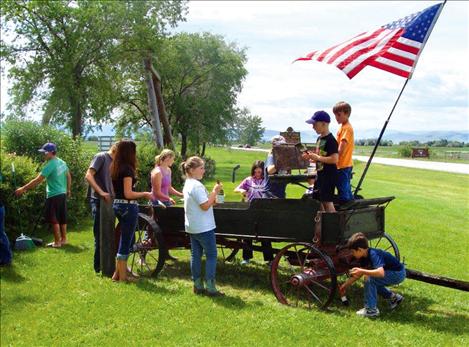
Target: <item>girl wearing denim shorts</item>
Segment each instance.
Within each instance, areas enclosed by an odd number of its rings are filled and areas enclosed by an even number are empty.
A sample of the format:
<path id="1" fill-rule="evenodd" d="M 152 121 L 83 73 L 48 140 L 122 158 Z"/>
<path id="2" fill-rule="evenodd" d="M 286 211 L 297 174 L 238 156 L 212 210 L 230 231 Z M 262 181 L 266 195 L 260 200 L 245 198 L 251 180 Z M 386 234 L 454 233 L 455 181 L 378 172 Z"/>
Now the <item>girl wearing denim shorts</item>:
<path id="1" fill-rule="evenodd" d="M 215 203 L 216 197 L 221 188 L 221 184 L 217 183 L 210 194 L 200 181 L 203 177 L 205 172 L 204 161 L 200 158 L 195 156 L 187 159 L 182 165 L 183 172 L 187 176 L 183 190 L 185 218 L 185 230 L 190 235 L 191 245 L 191 272 L 194 285 L 193 290 L 195 294 L 206 294 L 210 296 L 222 296 L 225 294 L 217 290 L 215 283 L 217 252 L 215 233 L 216 226 L 212 207 Z M 205 271 L 206 289 L 201 276 L 201 261 L 204 251 L 206 255 L 206 267 Z"/>
<path id="2" fill-rule="evenodd" d="M 136 199 L 144 198 L 150 200 L 152 195 L 151 192 L 138 192 L 134 191 L 134 187 L 136 180 L 136 144 L 130 140 L 123 140 L 118 142 L 114 158 L 110 168 L 115 197 L 113 204 L 113 208 L 115 215 L 119 221 L 121 233 L 116 260 L 115 272 L 111 278 L 115 281 L 121 281 L 125 282 L 135 280 L 127 275 L 127 261 L 130 252 L 130 248 L 134 235 L 138 219 L 138 203 Z"/>

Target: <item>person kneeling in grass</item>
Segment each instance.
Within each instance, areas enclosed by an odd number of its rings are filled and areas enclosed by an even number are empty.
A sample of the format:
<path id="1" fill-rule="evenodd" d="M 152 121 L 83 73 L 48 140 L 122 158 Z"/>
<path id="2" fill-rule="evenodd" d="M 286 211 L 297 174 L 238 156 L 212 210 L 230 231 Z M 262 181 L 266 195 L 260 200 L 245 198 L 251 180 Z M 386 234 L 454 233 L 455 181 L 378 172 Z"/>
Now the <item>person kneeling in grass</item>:
<path id="1" fill-rule="evenodd" d="M 359 260 L 362 267 L 358 267 L 352 268 L 350 272 L 351 276 L 346 282 L 339 287 L 339 292 L 343 297 L 347 288 L 358 279 L 363 276 L 365 281 L 364 290 L 365 307 L 357 312 L 357 315 L 367 317 L 376 317 L 380 314 L 377 305 L 377 293 L 389 301 L 390 308 L 394 309 L 403 301 L 404 297 L 389 290 L 386 286 L 399 284 L 404 281 L 406 275 L 406 271 L 404 266 L 399 260 L 389 253 L 379 249 L 369 248 L 366 236 L 362 233 L 358 233 L 351 236 L 348 242 L 347 246 L 351 251 L 353 257 Z"/>

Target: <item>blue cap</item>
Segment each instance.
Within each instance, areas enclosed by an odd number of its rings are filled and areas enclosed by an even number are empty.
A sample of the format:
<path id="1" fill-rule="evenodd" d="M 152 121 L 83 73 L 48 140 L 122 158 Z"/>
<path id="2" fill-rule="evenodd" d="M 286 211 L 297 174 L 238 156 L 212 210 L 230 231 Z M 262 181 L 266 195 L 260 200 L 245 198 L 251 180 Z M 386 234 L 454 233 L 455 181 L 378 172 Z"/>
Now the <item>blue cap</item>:
<path id="1" fill-rule="evenodd" d="M 47 143 L 43 145 L 41 149 L 38 150 L 38 151 L 43 153 L 56 152 L 57 150 L 57 146 L 53 143 Z"/>
<path id="2" fill-rule="evenodd" d="M 328 123 L 330 123 L 331 120 L 329 114 L 326 112 L 322 110 L 318 111 L 316 111 L 310 119 L 306 120 L 306 123 L 310 124 L 314 124 L 316 122 L 320 121 Z"/>

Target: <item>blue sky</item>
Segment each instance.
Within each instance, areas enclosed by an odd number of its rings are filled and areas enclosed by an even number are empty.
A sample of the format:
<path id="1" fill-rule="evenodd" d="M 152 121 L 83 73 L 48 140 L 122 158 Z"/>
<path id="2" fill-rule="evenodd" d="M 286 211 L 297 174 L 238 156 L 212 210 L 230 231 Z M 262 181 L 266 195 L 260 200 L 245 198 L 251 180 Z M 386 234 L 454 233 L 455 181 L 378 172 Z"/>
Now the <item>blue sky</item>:
<path id="1" fill-rule="evenodd" d="M 362 32 L 370 30 L 435 4 L 431 1 L 358 2 L 284 2 L 190 1 L 187 21 L 178 27 L 177 31 L 201 32 L 206 31 L 222 35 L 228 40 L 247 48 L 249 74 L 245 81 L 243 90 L 239 97 L 239 105 L 248 107 L 252 113 L 260 115 L 268 129 L 283 130 L 289 125 L 299 130 L 308 129 L 305 119 L 318 109 L 329 111 L 336 101 L 345 100 L 351 103 L 353 109 L 351 121 L 356 129 L 381 128 L 388 115 L 405 79 L 368 66 L 351 81 L 341 71 L 328 65 L 310 61 L 291 63 L 294 59 L 314 50 L 326 48 L 344 41 Z M 469 130 L 469 36 L 469 3 L 448 1 L 421 55 L 415 71 L 395 111 L 388 128 L 405 131 L 426 130 Z"/>
<path id="2" fill-rule="evenodd" d="M 405 79 L 368 66 L 351 81 L 341 71 L 331 66 L 311 61 L 290 63 L 296 58 L 318 49 L 323 49 L 344 41 L 362 32 L 370 30 L 430 6 L 436 2 L 430 1 L 369 1 L 363 2 L 269 1 L 191 1 L 189 5 L 189 11 L 186 22 L 180 24 L 176 31 L 199 32 L 205 31 L 224 36 L 227 40 L 247 49 L 248 60 L 247 65 L 248 75 L 238 99 L 239 106 L 249 108 L 252 113 L 261 116 L 267 129 L 282 130 L 291 125 L 297 130 L 310 129 L 304 122 L 315 110 L 323 109 L 330 112 L 333 104 L 340 100 L 348 101 L 353 108 L 351 120 L 358 135 L 360 129 L 380 129 L 388 115 Z M 448 1 L 421 55 L 415 71 L 395 111 L 388 128 L 401 131 L 432 130 L 446 130 L 469 131 L 469 2 L 458 2 Z M 8 82 L 2 75 L 1 98 L 2 111 L 8 100 L 7 92 Z M 332 130 L 338 126 L 333 121 Z"/>

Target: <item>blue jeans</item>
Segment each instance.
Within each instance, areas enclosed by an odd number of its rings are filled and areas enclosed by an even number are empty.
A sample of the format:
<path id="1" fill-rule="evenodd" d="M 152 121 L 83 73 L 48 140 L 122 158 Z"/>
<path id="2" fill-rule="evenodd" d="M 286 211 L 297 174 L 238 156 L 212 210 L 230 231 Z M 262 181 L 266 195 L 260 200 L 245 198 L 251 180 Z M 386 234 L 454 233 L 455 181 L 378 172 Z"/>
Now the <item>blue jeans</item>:
<path id="1" fill-rule="evenodd" d="M 12 252 L 10 246 L 9 240 L 5 232 L 4 225 L 5 210 L 4 206 L 1 206 L 0 209 L 0 264 L 2 265 L 6 265 L 11 263 L 12 259 Z"/>
<path id="2" fill-rule="evenodd" d="M 91 210 L 94 222 L 93 223 L 94 245 L 95 246 L 94 251 L 94 268 L 95 272 L 100 272 L 100 199 L 94 198 L 90 198 L 90 202 Z"/>
<path id="3" fill-rule="evenodd" d="M 215 279 L 216 272 L 217 252 L 215 232 L 216 229 L 202 233 L 194 234 L 190 234 L 191 246 L 191 268 L 192 278 L 194 281 L 201 278 L 201 260 L 204 250 L 206 257 L 206 262 L 205 277 L 206 281 L 213 280 Z"/>
<path id="4" fill-rule="evenodd" d="M 132 244 L 133 240 L 138 219 L 138 204 L 118 203 L 113 203 L 113 208 L 115 215 L 119 221 L 121 234 L 116 259 L 119 260 L 127 260 L 129 256 L 131 244 Z"/>
<path id="5" fill-rule="evenodd" d="M 346 168 L 338 169 L 336 178 L 337 176 L 336 188 L 337 186 L 339 200 L 342 202 L 346 202 L 352 200 L 353 200 L 353 196 L 351 188 L 352 171 L 352 167 L 348 167 Z"/>
<path id="6" fill-rule="evenodd" d="M 406 276 L 406 271 L 404 267 L 401 271 L 385 271 L 385 276 L 381 278 L 375 277 L 368 277 L 365 283 L 365 289 L 364 293 L 365 297 L 365 307 L 372 309 L 375 309 L 377 306 L 377 293 L 381 296 L 386 299 L 390 299 L 392 293 L 386 286 L 399 284 L 399 283 L 403 282 Z"/>

